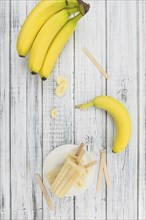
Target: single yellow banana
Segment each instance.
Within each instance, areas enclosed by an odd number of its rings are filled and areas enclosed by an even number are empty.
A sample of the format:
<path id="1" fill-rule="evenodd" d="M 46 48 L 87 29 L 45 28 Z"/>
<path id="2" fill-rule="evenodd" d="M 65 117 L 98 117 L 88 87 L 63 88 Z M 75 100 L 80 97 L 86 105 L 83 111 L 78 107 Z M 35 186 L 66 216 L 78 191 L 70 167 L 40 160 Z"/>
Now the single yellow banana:
<path id="1" fill-rule="evenodd" d="M 80 12 L 78 15 L 71 19 L 64 25 L 53 40 L 49 48 L 45 58 L 44 62 L 40 71 L 40 75 L 42 79 L 42 80 L 46 80 L 50 75 L 57 59 L 62 50 L 70 37 L 74 31 L 77 23 L 79 19 L 83 16 Z"/>
<path id="2" fill-rule="evenodd" d="M 127 110 L 119 101 L 112 97 L 108 96 L 98 96 L 90 102 L 89 102 L 86 104 L 77 105 L 76 107 L 81 109 L 85 109 L 92 106 L 97 106 L 95 107 L 103 109 L 110 113 L 114 120 L 115 120 L 116 126 L 117 131 L 115 140 L 114 141 L 113 150 L 112 148 L 113 153 L 118 153 L 125 149 L 130 139 L 132 127 L 131 120 L 129 114 Z"/>
<path id="3" fill-rule="evenodd" d="M 45 57 L 50 44 L 55 36 L 62 27 L 69 19 L 70 15 L 75 13 L 78 12 L 79 9 L 77 8 L 73 8 L 75 9 L 64 9 L 60 11 L 55 14 L 49 19 L 47 21 L 43 26 L 36 37 L 36 39 L 35 39 L 31 49 L 30 52 L 28 64 L 29 68 L 33 75 L 39 72 L 41 68 Z"/>
<path id="4" fill-rule="evenodd" d="M 37 5 L 31 12 L 26 19 L 20 31 L 17 41 L 17 51 L 20 57 L 25 57 L 26 55 L 29 51 L 31 47 L 33 42 L 39 31 L 43 25 L 52 15 L 66 7 L 70 5 L 77 5 L 79 4 L 75 1 L 77 0 L 53 0 L 49 1 L 40 1 Z"/>

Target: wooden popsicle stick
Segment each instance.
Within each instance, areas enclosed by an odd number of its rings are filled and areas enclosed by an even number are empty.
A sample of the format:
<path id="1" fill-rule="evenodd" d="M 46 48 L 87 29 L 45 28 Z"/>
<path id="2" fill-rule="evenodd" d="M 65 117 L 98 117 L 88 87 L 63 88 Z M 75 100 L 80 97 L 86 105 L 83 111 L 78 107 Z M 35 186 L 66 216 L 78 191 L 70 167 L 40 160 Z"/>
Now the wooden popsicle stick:
<path id="1" fill-rule="evenodd" d="M 90 52 L 85 48 L 83 48 L 84 53 L 85 53 L 92 62 L 97 68 L 102 75 L 103 75 L 107 80 L 109 76 L 108 75 L 101 65 L 97 62 Z"/>
<path id="2" fill-rule="evenodd" d="M 100 157 L 100 163 L 98 175 L 97 184 L 96 189 L 98 192 L 101 188 L 102 182 L 103 168 L 103 159 L 101 154 Z"/>
<path id="3" fill-rule="evenodd" d="M 103 168 L 106 181 L 107 188 L 108 187 L 110 187 L 110 180 L 107 167 L 106 162 L 103 157 Z"/>
<path id="4" fill-rule="evenodd" d="M 83 148 L 82 150 L 77 158 L 77 163 L 79 164 L 85 152 L 85 150 Z"/>
<path id="5" fill-rule="evenodd" d="M 76 156 L 78 157 L 83 149 L 84 145 L 84 143 L 81 143 L 75 155 Z"/>
<path id="6" fill-rule="evenodd" d="M 41 189 L 45 199 L 49 208 L 52 210 L 54 209 L 54 206 L 50 197 L 48 194 L 48 192 L 47 192 L 45 187 L 39 174 L 36 174 L 36 178 L 39 185 Z"/>
<path id="7" fill-rule="evenodd" d="M 95 160 L 83 166 L 86 168 L 92 167 L 93 166 L 97 164 L 97 161 Z"/>
<path id="8" fill-rule="evenodd" d="M 105 150 L 100 150 L 100 166 L 99 171 L 100 175 L 98 175 L 97 188 L 97 190 L 98 192 L 101 187 L 102 179 L 102 175 L 100 174 L 104 172 L 107 188 L 108 187 L 110 186 L 110 179 L 108 173 L 108 171 L 105 158 L 106 153 Z"/>

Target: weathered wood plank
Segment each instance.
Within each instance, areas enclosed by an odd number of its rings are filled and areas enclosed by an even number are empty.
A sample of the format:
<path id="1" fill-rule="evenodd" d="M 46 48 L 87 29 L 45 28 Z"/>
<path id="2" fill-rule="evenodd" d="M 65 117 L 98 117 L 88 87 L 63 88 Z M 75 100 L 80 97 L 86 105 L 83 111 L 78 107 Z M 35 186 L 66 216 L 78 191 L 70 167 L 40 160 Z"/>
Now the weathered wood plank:
<path id="1" fill-rule="evenodd" d="M 91 8 L 87 15 L 81 20 L 76 31 L 75 38 L 75 103 L 77 104 L 86 102 L 90 100 L 99 95 L 105 94 L 105 80 L 96 68 L 82 50 L 83 47 L 86 47 L 97 59 L 100 64 L 104 67 L 106 67 L 106 43 L 105 39 L 106 35 L 105 20 L 105 1 L 89 1 Z M 99 149 L 106 146 L 105 139 L 106 141 L 105 132 L 105 113 L 101 111 L 96 110 L 94 107 L 85 111 L 75 110 L 75 143 L 78 144 L 84 142 L 89 152 L 99 161 Z M 105 210 L 106 208 L 106 199 L 104 182 L 102 189 L 98 194 L 96 190 L 97 172 L 96 177 L 94 182 L 92 186 L 83 194 L 75 198 L 75 215 L 76 219 L 106 219 L 106 214 Z"/>
<path id="2" fill-rule="evenodd" d="M 26 153 L 27 151 L 26 159 L 27 163 L 26 172 L 26 187 L 28 195 L 27 197 L 27 201 L 28 219 L 42 219 L 42 194 L 40 189 L 36 181 L 35 177 L 36 173 L 38 173 L 42 175 L 42 149 L 43 151 L 42 144 L 42 83 L 39 77 L 40 76 L 34 76 L 30 74 L 29 69 L 28 72 L 26 76 Z M 26 8 L 27 6 L 27 14 L 31 11 L 38 1 L 27 1 Z"/>
<path id="3" fill-rule="evenodd" d="M 0 76 L 0 219 L 10 219 L 10 146 L 9 137 L 10 133 L 9 124 L 9 75 L 10 71 L 9 58 L 9 43 L 10 39 L 9 32 L 10 25 L 9 24 L 9 1 L 0 1 L 0 18 L 1 16 L 0 23 Z"/>
<path id="4" fill-rule="evenodd" d="M 73 143 L 73 127 L 74 129 L 73 122 L 73 68 L 74 70 L 73 61 L 73 38 L 71 38 L 65 47 L 57 62 L 55 68 L 50 77 L 47 81 L 43 82 L 43 157 L 44 161 L 50 151 L 59 146 L 64 144 Z M 56 199 L 55 197 L 53 198 L 55 205 L 55 212 L 50 212 L 46 204 L 45 199 L 43 205 L 43 219 L 73 219 L 74 209 L 73 198 L 66 198 L 63 200 Z M 64 97 L 55 97 L 56 80 L 59 75 L 64 75 L 68 79 L 69 87 L 67 92 Z M 55 107 L 58 109 L 58 115 L 56 119 L 52 119 L 50 115 L 50 110 Z"/>
<path id="5" fill-rule="evenodd" d="M 27 202 L 28 194 L 26 184 L 27 174 L 26 176 L 27 165 L 26 154 L 27 156 L 26 141 L 26 79 L 27 69 L 26 60 L 21 58 L 17 55 L 16 48 L 16 42 L 19 30 L 25 19 L 26 15 L 26 1 L 12 1 L 11 4 L 11 191 L 12 211 L 11 209 L 12 214 L 11 219 L 28 219 L 28 211 Z"/>
<path id="6" fill-rule="evenodd" d="M 146 1 L 140 1 L 139 4 L 139 75 L 138 79 L 139 91 L 139 103 L 138 101 L 139 109 L 139 177 L 138 184 L 139 188 L 138 193 L 138 203 L 139 201 L 138 208 L 138 219 L 146 219 L 146 138 L 145 134 L 146 128 L 146 81 Z"/>
<path id="7" fill-rule="evenodd" d="M 110 78 L 107 85 L 107 94 L 112 96 L 118 99 L 126 106 L 129 111 L 132 120 L 133 128 L 131 140 L 127 149 L 123 152 L 119 154 L 115 155 L 111 152 L 111 149 L 115 132 L 115 128 L 112 120 L 108 115 L 107 126 L 107 138 L 108 160 L 107 160 L 111 178 L 111 188 L 107 192 L 107 219 L 137 219 L 137 147 L 138 149 L 137 142 L 138 127 L 137 108 L 137 20 L 136 1 L 112 1 L 107 3 L 107 70 L 110 75 Z"/>

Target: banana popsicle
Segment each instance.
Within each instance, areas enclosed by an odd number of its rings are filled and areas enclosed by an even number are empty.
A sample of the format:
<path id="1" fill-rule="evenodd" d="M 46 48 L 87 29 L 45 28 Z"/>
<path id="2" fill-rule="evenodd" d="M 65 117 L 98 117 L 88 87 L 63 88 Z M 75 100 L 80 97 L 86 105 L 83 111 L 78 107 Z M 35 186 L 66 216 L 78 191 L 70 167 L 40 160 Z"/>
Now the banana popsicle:
<path id="1" fill-rule="evenodd" d="M 75 183 L 86 171 L 86 169 L 82 166 L 77 165 L 76 163 L 72 161 L 70 157 L 69 157 L 64 164 L 61 169 L 54 181 L 51 187 L 51 191 L 57 196 L 61 198 L 65 196 L 69 191 Z"/>

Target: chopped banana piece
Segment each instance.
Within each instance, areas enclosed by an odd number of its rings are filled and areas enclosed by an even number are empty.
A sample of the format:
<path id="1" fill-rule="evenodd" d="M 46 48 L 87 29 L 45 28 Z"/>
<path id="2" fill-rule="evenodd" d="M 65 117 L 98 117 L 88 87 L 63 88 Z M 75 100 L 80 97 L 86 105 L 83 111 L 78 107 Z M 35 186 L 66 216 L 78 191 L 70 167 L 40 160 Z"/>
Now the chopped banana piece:
<path id="1" fill-rule="evenodd" d="M 60 97 L 64 95 L 67 89 L 67 84 L 63 83 L 57 87 L 55 92 L 56 94 L 56 96 Z"/>
<path id="2" fill-rule="evenodd" d="M 56 118 L 56 117 L 58 113 L 57 109 L 55 108 L 53 108 L 50 113 L 52 118 Z"/>
<path id="3" fill-rule="evenodd" d="M 68 82 L 66 78 L 64 77 L 66 76 L 59 76 L 57 79 L 57 83 L 59 86 L 64 83 L 64 84 L 68 84 Z"/>
<path id="4" fill-rule="evenodd" d="M 68 86 L 68 82 L 66 78 L 63 76 L 59 76 L 57 79 L 57 85 L 58 85 L 55 92 L 56 94 L 56 96 L 60 97 L 64 95 L 66 91 Z"/>

